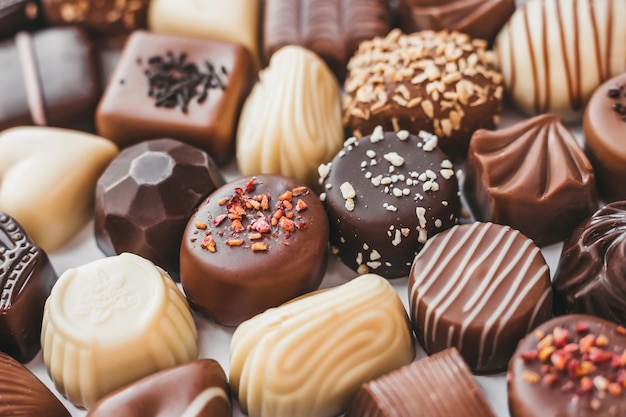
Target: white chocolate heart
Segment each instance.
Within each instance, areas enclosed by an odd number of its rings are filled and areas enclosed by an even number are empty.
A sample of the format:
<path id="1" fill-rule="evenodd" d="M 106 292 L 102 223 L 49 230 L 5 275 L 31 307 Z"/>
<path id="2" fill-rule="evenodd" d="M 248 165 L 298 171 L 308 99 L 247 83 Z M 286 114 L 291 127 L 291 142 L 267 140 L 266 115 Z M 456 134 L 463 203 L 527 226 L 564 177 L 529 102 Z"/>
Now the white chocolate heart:
<path id="1" fill-rule="evenodd" d="M 0 135 L 0 210 L 10 215 L 20 223 L 33 241 L 47 252 L 51 252 L 61 247 L 83 227 L 92 214 L 95 185 L 100 175 L 118 153 L 116 145 L 104 138 L 86 133 L 64 129 L 44 127 L 18 127 L 3 131 Z"/>

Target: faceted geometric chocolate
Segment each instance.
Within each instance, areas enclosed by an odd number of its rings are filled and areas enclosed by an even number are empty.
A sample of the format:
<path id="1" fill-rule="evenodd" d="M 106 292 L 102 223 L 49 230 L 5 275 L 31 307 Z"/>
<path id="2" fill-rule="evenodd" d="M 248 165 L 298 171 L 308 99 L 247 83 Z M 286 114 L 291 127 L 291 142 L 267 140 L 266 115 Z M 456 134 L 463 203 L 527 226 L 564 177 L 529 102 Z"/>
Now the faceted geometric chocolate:
<path id="1" fill-rule="evenodd" d="M 496 131 L 479 130 L 473 135 L 468 155 L 464 188 L 465 195 L 476 219 L 507 225 L 519 230 L 541 247 L 563 240 L 583 220 L 595 211 L 598 203 L 595 185 L 593 168 L 572 134 L 554 114 L 544 114 L 518 123 L 510 127 Z"/>
<path id="2" fill-rule="evenodd" d="M 29 370 L 24 366 L 9 356 L 0 352 L 0 416 L 49 417 L 71 417 L 70 413 L 47 387 Z"/>
<path id="3" fill-rule="evenodd" d="M 33 359 L 40 349 L 40 337 L 42 316 L 45 302 L 58 278 L 45 252 L 30 241 L 25 232 L 15 220 L 0 211 L 0 287 L 2 291 L 0 298 L 0 351 L 5 352 L 21 362 L 26 363 Z"/>
<path id="4" fill-rule="evenodd" d="M 408 287 L 411 318 L 416 335 L 427 353 L 431 354 L 453 346 L 457 348 L 472 370 L 477 373 L 494 373 L 505 369 L 518 341 L 531 329 L 550 318 L 552 313 L 552 292 L 548 267 L 538 247 L 516 230 L 495 224 L 478 222 L 458 226 L 437 235 L 428 241 L 413 263 Z"/>
<path id="5" fill-rule="evenodd" d="M 202 150 L 172 139 L 158 139 L 137 144 L 123 150 L 100 177 L 96 188 L 95 235 L 98 246 L 108 256 L 130 251 L 150 260 L 167 271 L 174 277 L 178 277 L 180 243 L 187 221 L 200 201 L 224 183 L 223 176 L 211 158 Z"/>
<path id="6" fill-rule="evenodd" d="M 201 359 L 153 374 L 118 390 L 103 398 L 90 409 L 86 417 L 166 417 L 170 416 L 199 417 L 228 417 L 232 416 L 229 388 L 224 371 L 217 361 L 211 359 Z"/>
<path id="7" fill-rule="evenodd" d="M 626 201 L 618 201 L 603 207 L 577 227 L 572 236 L 565 240 L 557 270 L 553 281 L 555 314 L 580 313 L 598 316 L 626 326 Z"/>
<path id="8" fill-rule="evenodd" d="M 418 415 L 433 417 L 495 417 L 485 397 L 466 364 L 456 349 L 452 347 L 424 359 L 419 360 L 364 384 L 355 397 L 345 417 L 414 417 L 416 410 L 420 410 Z"/>
<path id="9" fill-rule="evenodd" d="M 508 401 L 511 417 L 614 417 L 626 415 L 626 403 L 623 383 L 626 377 L 626 328 L 605 320 L 587 315 L 567 315 L 545 322 L 520 341 L 509 364 L 507 376 L 508 386 Z"/>

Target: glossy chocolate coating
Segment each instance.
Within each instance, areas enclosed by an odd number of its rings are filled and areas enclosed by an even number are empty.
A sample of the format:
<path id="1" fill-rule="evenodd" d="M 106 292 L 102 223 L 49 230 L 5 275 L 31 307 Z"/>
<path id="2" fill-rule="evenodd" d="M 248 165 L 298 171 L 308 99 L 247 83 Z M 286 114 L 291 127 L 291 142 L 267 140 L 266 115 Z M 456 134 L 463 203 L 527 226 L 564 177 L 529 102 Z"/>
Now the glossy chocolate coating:
<path id="1" fill-rule="evenodd" d="M 624 144 L 624 133 L 626 129 L 626 72 L 611 79 L 600 86 L 592 96 L 586 108 L 583 123 L 585 139 L 585 150 L 594 168 L 599 195 L 606 202 L 621 200 L 626 200 L 626 148 Z"/>
<path id="2" fill-rule="evenodd" d="M 569 238 L 565 240 L 553 282 L 554 294 L 554 308 L 557 315 L 569 313 L 582 313 L 598 316 L 626 326 L 626 267 L 624 263 L 626 256 L 626 201 L 618 201 L 603 207 L 577 227 Z"/>
<path id="3" fill-rule="evenodd" d="M 457 348 L 472 370 L 477 373 L 494 373 L 505 369 L 518 341 L 530 330 L 551 317 L 552 313 L 552 292 L 548 267 L 538 247 L 518 231 L 506 226 L 478 222 L 473 224 L 460 225 L 438 235 L 430 240 L 414 261 L 408 285 L 410 313 L 415 333 L 427 353 L 431 354 L 452 346 Z"/>
<path id="4" fill-rule="evenodd" d="M 403 139 L 393 132 L 377 132 L 361 139 L 349 141 L 329 165 L 320 167 L 325 193 L 325 205 L 327 209 L 331 228 L 330 242 L 336 249 L 338 255 L 347 266 L 360 273 L 372 272 L 387 278 L 395 278 L 405 276 L 409 273 L 412 261 L 425 242 L 434 235 L 455 225 L 461 212 L 457 181 L 452 165 L 440 149 L 423 139 L 437 140 L 433 135 L 422 133 L 423 137 L 412 136 L 405 131 L 399 134 Z M 354 191 L 354 199 L 346 198 L 345 193 L 351 187 Z"/>
<path id="5" fill-rule="evenodd" d="M 13 39 L 0 43 L 0 65 L 3 69 L 3 75 L 0 79 L 0 130 L 23 125 L 42 125 L 89 130 L 93 130 L 93 115 L 101 90 L 99 74 L 95 61 L 95 52 L 91 41 L 83 31 L 77 28 L 54 28 L 32 33 L 22 32 Z"/>
<path id="6" fill-rule="evenodd" d="M 58 417 L 71 417 L 70 413 L 47 387 L 28 369 L 23 365 L 4 353 L 0 352 L 0 404 L 0 416 L 22 416 L 29 417 L 33 416 Z"/>
<path id="7" fill-rule="evenodd" d="M 345 417 L 412 417 L 418 409 L 421 415 L 431 417 L 490 417 L 494 416 L 480 388 L 463 359 L 455 348 L 449 348 L 427 358 L 421 359 L 364 384 L 355 397 Z"/>
<path id="8" fill-rule="evenodd" d="M 621 382 L 626 371 L 624 359 L 626 355 L 626 330 L 616 324 L 596 317 L 585 315 L 568 315 L 555 318 L 542 324 L 520 341 L 510 362 L 507 375 L 508 387 L 508 400 L 511 417 L 544 417 L 548 416 L 569 417 L 612 417 L 626 415 L 626 403 L 621 383 L 616 383 L 616 378 Z"/>
<path id="9" fill-rule="evenodd" d="M 324 0 L 266 0 L 264 16 L 264 58 L 267 63 L 276 51 L 285 45 L 298 45 L 309 49 L 318 54 L 326 63 L 339 80 L 345 79 L 347 62 L 356 50 L 361 41 L 385 35 L 390 31 L 390 9 L 388 0 L 341 0 L 329 2 Z"/>
<path id="10" fill-rule="evenodd" d="M 11 36 L 21 30 L 30 30 L 36 28 L 42 24 L 40 16 L 40 9 L 37 1 L 31 0 L 0 0 L 0 39 Z"/>
<path id="11" fill-rule="evenodd" d="M 139 416 L 149 417 L 193 416 L 198 417 L 228 417 L 232 416 L 230 393 L 225 374 L 219 363 L 212 359 L 202 359 L 156 373 L 120 389 L 99 400 L 89 411 L 86 417 L 135 417 Z"/>
<path id="12" fill-rule="evenodd" d="M 328 222 L 322 204 L 313 192 L 292 178 L 272 175 L 260 175 L 256 177 L 244 177 L 224 185 L 209 196 L 191 217 L 183 236 L 180 255 L 180 275 L 182 285 L 193 309 L 225 326 L 234 326 L 271 307 L 277 306 L 293 298 L 318 288 L 324 276 L 327 262 Z M 247 207 L 238 225 L 235 221 L 237 215 L 229 210 L 236 210 L 244 197 L 251 197 L 259 208 Z M 278 198 L 287 192 L 292 192 L 291 204 L 294 208 L 288 209 Z M 267 195 L 267 209 L 253 197 Z M 280 209 L 286 215 L 274 226 L 271 218 L 278 219 Z M 292 223 L 287 216 L 288 212 L 293 214 Z M 298 205 L 301 199 L 305 207 Z"/>
<path id="13" fill-rule="evenodd" d="M 466 33 L 475 38 L 485 39 L 491 44 L 500 30 L 515 10 L 515 0 L 399 0 L 399 14 L 402 28 L 405 33 L 410 33 L 422 30 L 444 30 L 444 29 Z"/>
<path id="14" fill-rule="evenodd" d="M 135 31 L 129 38 L 115 71 L 97 110 L 96 121 L 99 133 L 115 142 L 122 148 L 147 139 L 170 137 L 203 149 L 218 163 L 224 163 L 232 154 L 236 119 L 251 79 L 251 60 L 247 51 L 241 46 L 226 42 L 154 34 L 143 31 Z M 185 76 L 182 82 L 189 81 L 191 72 L 200 73 L 211 86 L 203 100 L 197 95 L 193 96 L 184 110 L 177 101 L 185 94 L 192 94 L 191 90 L 180 90 L 180 94 L 172 97 L 173 102 L 163 102 L 157 107 L 158 98 L 145 73 L 150 68 L 151 57 L 165 64 L 171 60 L 181 61 L 184 56 L 187 69 L 192 63 L 196 70 L 188 69 L 184 74 L 172 72 L 168 75 L 174 78 Z M 176 91 L 172 80 L 164 90 Z M 152 89 L 153 96 L 148 95 Z M 212 71 L 207 68 L 212 65 Z"/>
<path id="15" fill-rule="evenodd" d="M 187 221 L 200 201 L 224 183 L 224 178 L 211 158 L 202 150 L 172 139 L 159 139 L 143 142 L 124 149 L 111 163 L 98 181 L 96 189 L 95 216 L 95 235 L 98 246 L 108 256 L 129 252 L 137 254 L 152 261 L 176 278 L 178 277 L 180 244 Z"/>
<path id="16" fill-rule="evenodd" d="M 31 242 L 22 228 L 12 217 L 0 212 L 0 284 L 2 288 L 2 295 L 0 299 L 0 351 L 4 352 L 24 363 L 29 362 L 40 350 L 40 343 L 41 323 L 43 315 L 44 304 L 57 278 L 56 274 L 45 252 Z"/>
<path id="17" fill-rule="evenodd" d="M 509 225 L 534 240 L 537 245 L 543 246 L 558 242 L 567 237 L 578 224 L 596 210 L 598 203 L 593 168 L 572 134 L 554 114 L 544 114 L 525 120 L 507 128 L 494 131 L 479 130 L 473 135 L 468 155 L 464 192 L 473 213 L 477 220 Z"/>

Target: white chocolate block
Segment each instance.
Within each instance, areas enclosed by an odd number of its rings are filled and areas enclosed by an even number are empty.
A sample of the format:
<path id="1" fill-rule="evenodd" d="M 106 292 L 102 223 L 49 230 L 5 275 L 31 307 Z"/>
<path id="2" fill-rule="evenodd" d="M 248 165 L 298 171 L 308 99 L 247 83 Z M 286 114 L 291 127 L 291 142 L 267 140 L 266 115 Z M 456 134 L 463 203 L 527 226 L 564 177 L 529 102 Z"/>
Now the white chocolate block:
<path id="1" fill-rule="evenodd" d="M 268 67 L 260 72 L 260 80 L 254 87 L 245 103 L 240 117 L 237 134 L 237 162 L 242 175 L 277 174 L 294 177 L 313 187 L 317 186 L 318 166 L 331 160 L 342 147 L 344 137 L 341 117 L 341 102 L 339 86 L 335 78 L 321 58 L 306 49 L 296 46 L 287 46 L 277 51 L 272 57 Z"/>
<path id="2" fill-rule="evenodd" d="M 580 122 L 584 108 L 593 91 L 604 81 L 626 70 L 626 26 L 624 20 L 626 13 L 626 0 L 581 1 L 577 0 L 530 0 L 516 11 L 498 35 L 494 46 L 497 52 L 506 87 L 517 106 L 527 114 L 555 113 L 567 122 Z"/>
<path id="3" fill-rule="evenodd" d="M 231 391 L 238 398 L 243 411 L 251 417 L 333 417 L 343 412 L 362 383 L 410 363 L 414 356 L 414 346 L 406 312 L 399 297 L 388 281 L 375 274 L 365 274 L 339 287 L 318 291 L 298 298 L 279 307 L 264 312 L 241 324 L 233 335 L 230 352 L 230 379 Z"/>
<path id="4" fill-rule="evenodd" d="M 81 229 L 92 215 L 95 186 L 100 175 L 119 152 L 114 143 L 101 137 L 72 130 L 44 127 L 19 127 L 6 130 L 0 133 L 0 210 L 10 215 L 20 223 L 33 241 L 47 252 L 51 252 L 62 246 Z"/>
<path id="5" fill-rule="evenodd" d="M 157 371 L 194 360 L 198 355 L 196 326 L 185 298 L 169 275 L 151 262 L 134 254 L 124 253 L 118 256 L 101 259 L 67 271 L 57 281 L 45 305 L 41 339 L 44 362 L 57 389 L 75 405 L 88 408 L 100 398 L 116 389 Z"/>

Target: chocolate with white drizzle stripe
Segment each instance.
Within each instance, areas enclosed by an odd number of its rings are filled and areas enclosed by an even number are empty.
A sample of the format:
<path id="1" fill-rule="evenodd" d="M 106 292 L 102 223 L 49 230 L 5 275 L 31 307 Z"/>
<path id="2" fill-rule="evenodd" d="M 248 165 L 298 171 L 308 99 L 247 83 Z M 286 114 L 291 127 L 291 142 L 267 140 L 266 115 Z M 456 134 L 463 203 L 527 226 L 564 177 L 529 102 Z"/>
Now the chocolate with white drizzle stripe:
<path id="1" fill-rule="evenodd" d="M 428 242 L 413 263 L 408 286 L 411 319 L 415 333 L 427 353 L 431 354 L 453 346 L 457 348 L 472 370 L 477 373 L 491 373 L 501 371 L 505 369 L 518 341 L 530 330 L 551 317 L 552 293 L 548 267 L 538 247 L 518 231 L 506 226 L 478 222 L 473 224 L 457 226 L 436 236 Z"/>

